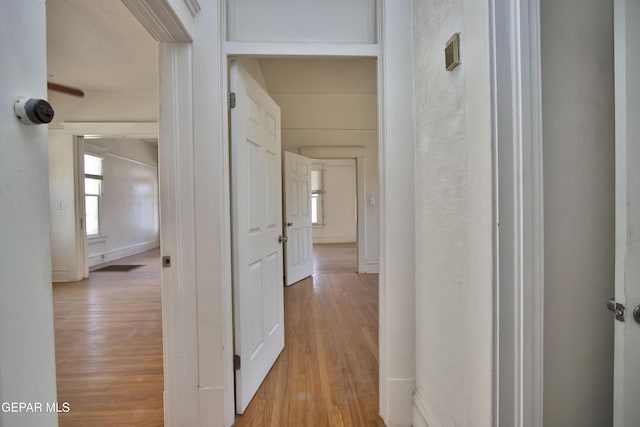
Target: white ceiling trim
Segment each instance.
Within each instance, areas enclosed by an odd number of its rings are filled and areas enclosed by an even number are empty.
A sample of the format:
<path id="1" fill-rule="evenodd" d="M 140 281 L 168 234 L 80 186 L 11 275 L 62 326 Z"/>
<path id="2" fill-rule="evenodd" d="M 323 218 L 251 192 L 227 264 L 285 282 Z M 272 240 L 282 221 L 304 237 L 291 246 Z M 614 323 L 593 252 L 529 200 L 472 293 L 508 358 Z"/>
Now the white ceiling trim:
<path id="1" fill-rule="evenodd" d="M 51 132 L 57 132 L 82 136 L 89 138 L 93 137 L 98 138 L 139 138 L 158 139 L 158 122 L 61 122 L 62 128 L 56 129 L 50 129 Z"/>
<path id="2" fill-rule="evenodd" d="M 354 44 L 322 43 L 278 43 L 244 42 L 225 42 L 225 49 L 228 56 L 252 56 L 267 57 L 271 56 L 282 57 L 315 57 L 319 56 L 332 57 L 369 57 L 373 58 L 377 57 L 379 53 L 379 49 L 377 44 Z"/>
<path id="3" fill-rule="evenodd" d="M 157 41 L 164 42 L 188 42 L 192 41 L 192 37 L 184 26 L 180 18 L 176 13 L 167 0 L 158 1 L 150 0 L 122 0 L 123 3 Z M 185 0 L 185 4 L 189 1 L 195 1 L 197 4 L 197 0 Z"/>

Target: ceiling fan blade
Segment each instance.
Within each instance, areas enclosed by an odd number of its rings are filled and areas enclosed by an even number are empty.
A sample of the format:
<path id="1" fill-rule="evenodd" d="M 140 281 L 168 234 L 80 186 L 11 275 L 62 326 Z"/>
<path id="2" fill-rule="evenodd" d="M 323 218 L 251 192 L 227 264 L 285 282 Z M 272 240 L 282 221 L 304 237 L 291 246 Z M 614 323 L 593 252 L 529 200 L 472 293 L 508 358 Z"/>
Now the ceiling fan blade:
<path id="1" fill-rule="evenodd" d="M 59 92 L 67 94 L 72 96 L 81 97 L 81 98 L 85 96 L 84 92 L 80 89 L 55 83 L 51 82 L 47 82 L 47 88 L 50 90 Z"/>

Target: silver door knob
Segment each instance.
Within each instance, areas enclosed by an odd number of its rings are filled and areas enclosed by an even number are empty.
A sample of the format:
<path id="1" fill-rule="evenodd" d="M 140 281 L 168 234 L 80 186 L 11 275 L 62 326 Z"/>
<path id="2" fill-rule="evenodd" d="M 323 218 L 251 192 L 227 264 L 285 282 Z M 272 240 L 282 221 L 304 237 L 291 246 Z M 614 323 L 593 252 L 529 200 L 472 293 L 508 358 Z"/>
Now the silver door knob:
<path id="1" fill-rule="evenodd" d="M 636 322 L 640 324 L 640 305 L 639 305 L 635 307 L 633 311 L 633 317 Z"/>
<path id="2" fill-rule="evenodd" d="M 278 242 L 281 243 L 286 242 L 288 241 L 288 237 L 280 235 L 278 238 Z"/>

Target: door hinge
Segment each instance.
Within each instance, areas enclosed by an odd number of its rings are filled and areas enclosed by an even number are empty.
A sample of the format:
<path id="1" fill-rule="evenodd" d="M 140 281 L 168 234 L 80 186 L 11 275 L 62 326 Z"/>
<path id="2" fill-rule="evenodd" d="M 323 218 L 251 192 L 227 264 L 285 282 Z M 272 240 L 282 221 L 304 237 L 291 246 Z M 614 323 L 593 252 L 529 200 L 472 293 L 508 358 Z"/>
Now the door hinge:
<path id="1" fill-rule="evenodd" d="M 233 362 L 234 370 L 240 370 L 241 368 L 241 360 L 240 355 L 234 355 L 233 358 Z"/>
<path id="2" fill-rule="evenodd" d="M 230 92 L 228 98 L 228 108 L 232 109 L 236 107 L 236 93 L 232 92 Z"/>

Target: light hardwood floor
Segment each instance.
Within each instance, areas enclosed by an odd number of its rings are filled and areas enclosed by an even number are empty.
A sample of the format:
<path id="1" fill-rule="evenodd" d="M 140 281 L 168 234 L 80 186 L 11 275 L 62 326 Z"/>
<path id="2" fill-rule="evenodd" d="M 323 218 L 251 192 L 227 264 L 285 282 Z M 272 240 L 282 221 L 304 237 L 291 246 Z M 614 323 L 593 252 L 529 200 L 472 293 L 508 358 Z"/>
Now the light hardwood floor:
<path id="1" fill-rule="evenodd" d="M 313 246 L 314 267 L 313 274 L 348 273 L 353 273 L 357 272 L 357 252 L 355 243 L 338 243 L 336 244 L 317 244 Z"/>
<path id="2" fill-rule="evenodd" d="M 70 402 L 70 412 L 59 414 L 59 427 L 144 426 L 163 426 L 163 371 L 160 272 L 160 252 L 156 250 L 115 261 L 114 264 L 141 264 L 145 265 L 129 272 L 92 272 L 89 279 L 72 283 L 55 283 L 53 288 L 58 402 Z"/>
<path id="3" fill-rule="evenodd" d="M 255 427 L 263 426 L 284 427 L 385 426 L 378 416 L 378 349 L 377 342 L 378 304 L 377 275 L 356 274 L 356 245 L 339 244 L 314 246 L 315 271 L 313 276 L 285 289 L 285 349 L 244 414 L 236 419 L 236 426 Z M 162 426 L 162 353 L 159 252 L 152 251 L 116 262 L 120 264 L 146 264 L 128 273 L 92 273 L 90 279 L 80 282 L 54 285 L 54 305 L 58 383 L 58 400 L 71 402 L 71 412 L 59 416 L 61 427 L 84 426 Z"/>

